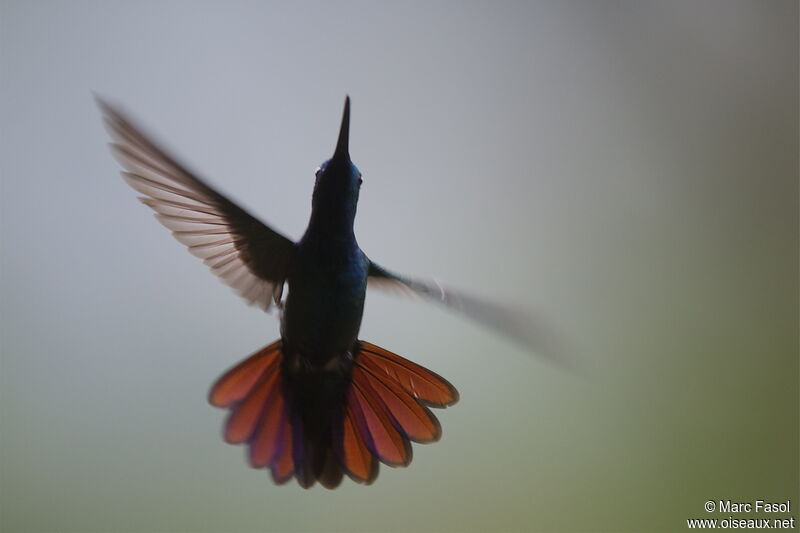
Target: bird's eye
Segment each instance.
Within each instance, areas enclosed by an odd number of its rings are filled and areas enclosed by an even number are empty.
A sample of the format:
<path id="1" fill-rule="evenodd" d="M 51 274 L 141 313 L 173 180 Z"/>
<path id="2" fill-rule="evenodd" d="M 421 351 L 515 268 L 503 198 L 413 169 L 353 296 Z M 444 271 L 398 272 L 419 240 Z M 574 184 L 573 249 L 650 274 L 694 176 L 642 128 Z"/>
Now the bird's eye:
<path id="1" fill-rule="evenodd" d="M 321 165 L 320 167 L 317 167 L 314 173 L 317 177 L 322 169 Z"/>
<path id="2" fill-rule="evenodd" d="M 363 181 L 363 180 L 360 174 L 359 177 L 358 182 L 359 186 L 362 185 Z"/>

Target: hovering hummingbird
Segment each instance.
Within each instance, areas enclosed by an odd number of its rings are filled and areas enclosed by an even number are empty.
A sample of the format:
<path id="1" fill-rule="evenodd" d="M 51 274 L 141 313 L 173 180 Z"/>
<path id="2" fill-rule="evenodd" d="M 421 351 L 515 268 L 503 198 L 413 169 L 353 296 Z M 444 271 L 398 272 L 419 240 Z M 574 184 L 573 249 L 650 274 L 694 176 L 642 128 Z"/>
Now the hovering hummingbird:
<path id="1" fill-rule="evenodd" d="M 458 402 L 458 391 L 443 377 L 394 353 L 358 338 L 367 286 L 400 289 L 446 305 L 517 338 L 524 336 L 508 314 L 489 304 L 442 288 L 439 284 L 399 276 L 374 263 L 358 246 L 353 229 L 362 175 L 349 156 L 350 97 L 346 98 L 335 154 L 317 169 L 310 220 L 302 238 L 294 243 L 232 202 L 157 146 L 117 108 L 97 99 L 112 138 L 111 151 L 123 167 L 123 179 L 141 195 L 140 200 L 155 211 L 155 216 L 184 245 L 248 303 L 269 311 L 274 305 L 280 312 L 280 339 L 252 354 L 222 375 L 209 391 L 210 404 L 231 410 L 223 431 L 226 442 L 247 445 L 250 465 L 270 469 L 274 481 L 281 485 L 293 477 L 306 489 L 318 481 L 326 488 L 336 488 L 345 474 L 358 483 L 370 484 L 377 478 L 379 462 L 395 467 L 408 465 L 413 457 L 410 442 L 429 443 L 441 438 L 441 426 L 428 407 L 442 408 Z"/>

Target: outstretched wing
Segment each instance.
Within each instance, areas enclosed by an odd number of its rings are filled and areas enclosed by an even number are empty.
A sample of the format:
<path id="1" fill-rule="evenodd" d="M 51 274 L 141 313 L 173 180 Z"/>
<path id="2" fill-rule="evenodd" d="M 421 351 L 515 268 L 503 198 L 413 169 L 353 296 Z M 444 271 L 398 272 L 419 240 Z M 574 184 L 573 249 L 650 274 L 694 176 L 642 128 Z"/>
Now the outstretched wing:
<path id="1" fill-rule="evenodd" d="M 156 212 L 156 218 L 169 229 L 177 240 L 186 245 L 191 253 L 201 258 L 210 269 L 249 303 L 268 311 L 273 301 L 279 302 L 284 281 L 294 253 L 294 243 L 265 225 L 193 174 L 158 147 L 117 109 L 99 99 L 98 104 L 103 113 L 106 126 L 114 141 L 110 146 L 115 157 L 126 170 L 121 173 L 126 182 L 141 195 L 140 200 Z"/>
<path id="2" fill-rule="evenodd" d="M 575 370 L 575 362 L 569 360 L 554 336 L 552 328 L 544 324 L 544 320 L 534 318 L 529 311 L 496 304 L 456 291 L 444 287 L 436 281 L 422 281 L 395 274 L 370 261 L 368 282 L 370 287 L 417 296 L 444 306 L 496 331 L 535 353 L 561 366 Z"/>

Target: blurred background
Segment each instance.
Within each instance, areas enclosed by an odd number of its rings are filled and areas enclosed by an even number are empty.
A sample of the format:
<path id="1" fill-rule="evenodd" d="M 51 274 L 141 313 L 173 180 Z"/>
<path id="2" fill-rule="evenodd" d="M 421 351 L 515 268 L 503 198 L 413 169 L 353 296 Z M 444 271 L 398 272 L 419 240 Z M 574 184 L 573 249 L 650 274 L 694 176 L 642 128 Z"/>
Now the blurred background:
<path id="1" fill-rule="evenodd" d="M 798 11 L 796 1 L 406 2 L 5 1 L 0 2 L 0 312 L 0 529 L 4 531 L 683 531 L 687 518 L 726 518 L 703 510 L 705 500 L 792 500 L 792 516 L 798 517 Z M 436 306 L 370 293 L 361 336 L 432 368 L 458 386 L 462 401 L 438 415 L 445 432 L 439 444 L 416 447 L 409 469 L 384 468 L 373 487 L 346 482 L 334 492 L 274 486 L 266 472 L 249 469 L 242 450 L 224 443 L 219 434 L 225 413 L 206 404 L 207 387 L 229 366 L 279 336 L 276 318 L 247 307 L 177 243 L 119 178 L 91 91 L 119 103 L 197 172 L 288 236 L 299 238 L 308 219 L 315 167 L 333 152 L 345 93 L 353 98 L 351 156 L 365 175 L 356 227 L 360 245 L 375 260 L 402 273 L 438 279 L 486 298 L 531 309 L 582 364 L 576 376 Z"/>

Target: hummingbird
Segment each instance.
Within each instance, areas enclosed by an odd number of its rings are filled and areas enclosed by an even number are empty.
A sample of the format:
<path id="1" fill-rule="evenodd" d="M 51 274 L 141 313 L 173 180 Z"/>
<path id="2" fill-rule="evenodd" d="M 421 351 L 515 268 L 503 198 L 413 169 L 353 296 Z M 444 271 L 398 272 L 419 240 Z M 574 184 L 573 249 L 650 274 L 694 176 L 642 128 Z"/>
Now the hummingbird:
<path id="1" fill-rule="evenodd" d="M 443 288 L 440 284 L 401 276 L 373 262 L 360 248 L 353 232 L 362 174 L 352 161 L 349 152 L 350 96 L 346 100 L 334 154 L 316 170 L 311 213 L 305 234 L 295 243 L 234 203 L 156 144 L 121 110 L 97 97 L 106 127 L 112 138 L 111 151 L 123 168 L 122 176 L 174 237 L 249 304 L 267 311 L 279 310 L 280 338 L 231 367 L 211 387 L 208 398 L 211 405 L 230 410 L 222 433 L 229 444 L 246 444 L 249 463 L 253 468 L 268 468 L 275 484 L 283 484 L 294 478 L 306 489 L 318 482 L 328 490 L 339 486 L 345 475 L 357 483 L 371 484 L 377 477 L 380 463 L 393 467 L 407 466 L 412 460 L 411 443 L 430 443 L 441 439 L 441 425 L 430 409 L 454 405 L 460 397 L 455 387 L 440 375 L 397 354 L 359 338 L 367 288 L 396 289 L 445 305 L 517 338 L 523 336 L 512 315 L 486 302 Z"/>

